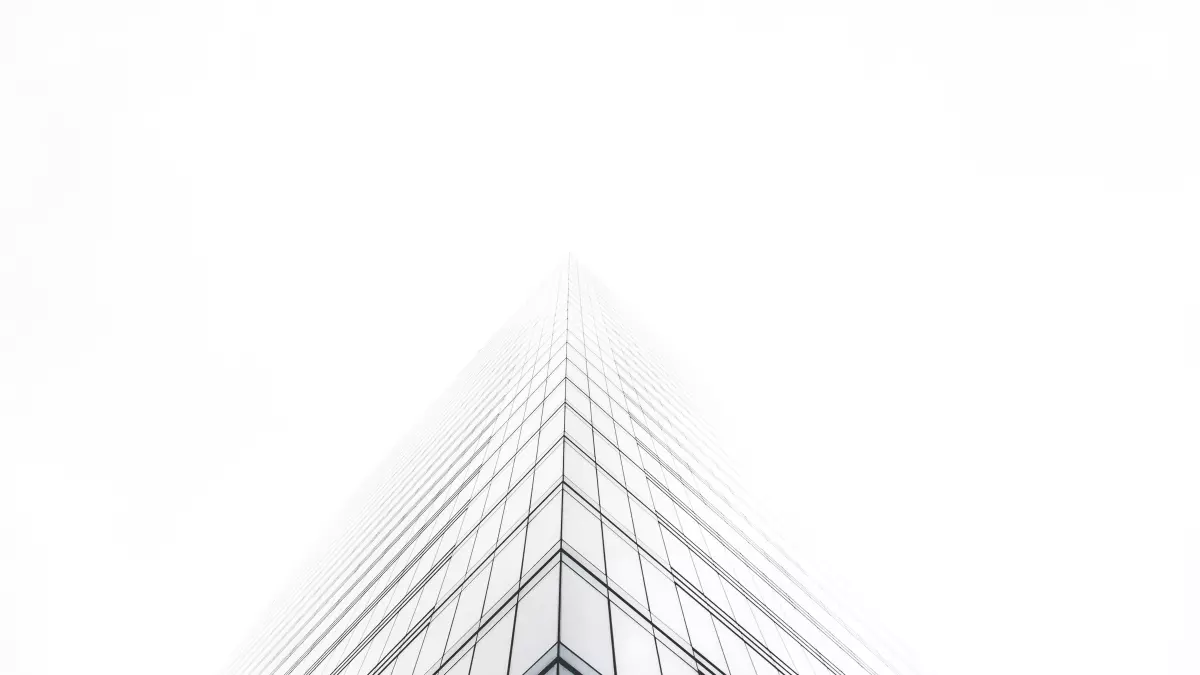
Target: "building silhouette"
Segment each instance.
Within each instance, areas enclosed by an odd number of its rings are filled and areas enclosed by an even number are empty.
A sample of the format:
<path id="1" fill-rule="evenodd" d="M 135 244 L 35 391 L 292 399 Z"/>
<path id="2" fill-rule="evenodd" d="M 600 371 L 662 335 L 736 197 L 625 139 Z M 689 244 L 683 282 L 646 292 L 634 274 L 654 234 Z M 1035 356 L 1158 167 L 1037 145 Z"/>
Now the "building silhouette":
<path id="1" fill-rule="evenodd" d="M 724 454 L 689 410 L 682 394 L 650 354 L 638 346 L 598 284 L 569 261 L 475 358 L 418 433 L 397 452 L 393 467 L 377 480 L 360 514 L 311 575 L 231 668 L 235 675 L 534 675 L 547 672 L 583 675 L 676 675 L 704 673 L 735 675 L 887 675 L 900 672 L 894 660 L 864 643 L 846 618 L 836 616 L 805 572 L 769 541 L 752 521 Z"/>

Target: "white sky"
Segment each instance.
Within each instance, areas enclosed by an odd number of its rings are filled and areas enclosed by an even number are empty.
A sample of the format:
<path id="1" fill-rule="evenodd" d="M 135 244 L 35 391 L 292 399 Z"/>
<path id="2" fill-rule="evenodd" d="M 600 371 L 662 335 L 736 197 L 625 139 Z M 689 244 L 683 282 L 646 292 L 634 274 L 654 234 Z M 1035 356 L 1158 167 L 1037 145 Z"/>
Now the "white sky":
<path id="1" fill-rule="evenodd" d="M 0 673 L 199 674 L 218 672 L 334 525 L 358 486 L 565 252 L 575 250 L 665 351 L 742 463 L 776 531 L 875 625 L 904 644 L 922 675 L 1200 673 L 1200 499 L 1195 495 L 1200 327 L 1200 51 L 1195 3 L 1027 1 L 1005 2 L 532 1 L 8 0 L 0 5 Z"/>

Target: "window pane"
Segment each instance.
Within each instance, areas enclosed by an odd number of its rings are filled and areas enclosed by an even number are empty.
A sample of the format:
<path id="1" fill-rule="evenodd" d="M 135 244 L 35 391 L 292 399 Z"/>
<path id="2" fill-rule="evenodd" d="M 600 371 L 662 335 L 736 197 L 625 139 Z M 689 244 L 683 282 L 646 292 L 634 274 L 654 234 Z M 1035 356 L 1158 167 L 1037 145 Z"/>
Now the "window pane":
<path id="1" fill-rule="evenodd" d="M 658 619 L 670 629 L 675 632 L 678 637 L 686 639 L 687 632 L 674 583 L 667 574 L 656 566 L 647 562 L 643 567 L 644 577 L 651 613 L 654 618 Z"/>
<path id="2" fill-rule="evenodd" d="M 615 438 L 615 425 L 611 417 L 598 407 L 600 406 L 592 405 L 592 420 L 595 427 L 602 435 L 598 437 L 601 439 L 605 436 L 609 438 Z"/>
<path id="3" fill-rule="evenodd" d="M 620 456 L 615 446 L 614 446 L 602 436 L 595 439 L 595 451 L 597 463 L 615 478 L 619 480 L 623 480 L 623 475 L 620 460 Z"/>
<path id="4" fill-rule="evenodd" d="M 693 565 L 691 551 L 672 534 L 664 529 L 662 532 L 668 553 L 671 566 L 699 588 L 700 584 Z"/>
<path id="5" fill-rule="evenodd" d="M 414 672 L 422 674 L 442 658 L 445 649 L 447 636 L 450 629 L 456 603 L 452 601 L 444 606 L 429 624 L 418 661 Z"/>
<path id="6" fill-rule="evenodd" d="M 610 527 L 604 526 L 605 551 L 608 576 L 626 597 L 644 608 L 647 604 L 643 586 L 641 569 L 636 551 L 623 538 L 618 535 Z"/>
<path id="7" fill-rule="evenodd" d="M 524 520 L 529 513 L 532 483 L 532 476 L 526 476 L 512 491 L 506 502 L 500 533 L 505 533 L 518 522 Z"/>
<path id="8" fill-rule="evenodd" d="M 593 444 L 591 427 L 588 422 L 573 411 L 568 410 L 566 417 L 566 431 L 569 437 L 590 457 L 593 455 Z"/>
<path id="9" fill-rule="evenodd" d="M 558 443 L 553 448 L 536 468 L 535 481 L 532 495 L 534 500 L 544 495 L 551 486 L 560 481 L 563 475 L 563 458 L 562 443 Z"/>
<path id="10" fill-rule="evenodd" d="M 585 458 L 577 451 L 568 446 L 565 459 L 565 474 L 567 479 L 588 499 L 594 504 L 599 505 L 599 498 L 597 489 L 595 465 Z"/>
<path id="11" fill-rule="evenodd" d="M 416 605 L 414 613 L 415 617 L 422 617 L 427 612 L 434 607 L 443 577 L 446 571 L 445 565 L 443 566 L 426 582 L 421 592 L 421 596 Z"/>
<path id="12" fill-rule="evenodd" d="M 629 509 L 627 494 L 625 490 L 621 487 L 606 474 L 601 473 L 599 482 L 602 508 L 625 532 L 632 536 L 634 531 Z"/>
<path id="13" fill-rule="evenodd" d="M 680 598 L 690 637 L 694 649 L 705 656 L 723 670 L 728 670 L 726 666 L 710 613 L 693 599 L 685 592 L 680 592 Z"/>
<path id="14" fill-rule="evenodd" d="M 415 661 L 418 655 L 422 640 L 422 636 L 418 636 L 407 645 L 404 650 L 389 667 L 382 671 L 388 675 L 412 675 L 414 669 Z"/>
<path id="15" fill-rule="evenodd" d="M 471 663 L 473 655 L 472 649 L 468 648 L 451 667 L 444 671 L 442 675 L 468 675 L 471 667 Z M 344 674 L 342 675 L 353 675 L 355 674 Z"/>
<path id="16" fill-rule="evenodd" d="M 722 645 L 722 649 L 729 667 L 730 675 L 756 675 L 745 643 L 720 621 L 714 621 Z"/>
<path id="17" fill-rule="evenodd" d="M 566 393 L 566 399 L 573 409 L 583 414 L 587 414 L 589 410 L 589 401 L 585 393 L 581 390 L 572 382 L 567 382 Z"/>
<path id="18" fill-rule="evenodd" d="M 496 541 L 500 523 L 500 515 L 499 510 L 495 510 L 488 516 L 480 526 L 474 546 L 471 565 L 474 566 L 490 552 Z"/>
<path id="19" fill-rule="evenodd" d="M 514 537 L 510 538 L 493 560 L 491 580 L 489 582 L 488 590 L 484 607 L 489 608 L 513 589 L 519 578 L 524 542 L 524 530 L 520 530 Z"/>
<path id="20" fill-rule="evenodd" d="M 552 408 L 560 405 L 565 401 L 564 388 L 564 382 L 558 381 L 557 386 L 555 386 L 547 397 L 545 403 L 546 406 Z M 558 432 L 562 430 L 560 425 Z M 555 383 L 551 382 L 551 386 Z"/>
<path id="21" fill-rule="evenodd" d="M 699 557 L 695 557 L 693 561 L 698 575 L 701 581 L 700 586 L 706 596 L 727 613 L 733 613 L 725 595 L 720 576 L 709 564 Z"/>
<path id="22" fill-rule="evenodd" d="M 561 620 L 562 642 L 603 675 L 613 675 L 612 652 L 609 627 L 608 602 L 598 591 L 568 568 L 564 568 L 562 587 L 562 616 Z"/>
<path id="23" fill-rule="evenodd" d="M 630 500 L 630 504 L 638 543 L 647 549 L 663 563 L 668 562 L 657 518 L 647 509 L 635 500 Z"/>
<path id="24" fill-rule="evenodd" d="M 474 627 L 481 617 L 482 607 L 490 572 L 489 566 L 485 565 L 481 571 L 468 581 L 461 593 L 448 641 L 453 644 Z"/>
<path id="25" fill-rule="evenodd" d="M 753 649 L 749 649 L 749 653 L 753 662 L 755 675 L 781 675 L 781 671 L 766 661 L 758 652 Z"/>
<path id="26" fill-rule="evenodd" d="M 659 675 L 659 670 L 654 638 L 642 626 L 614 605 L 612 614 L 614 645 L 618 675 Z"/>
<path id="27" fill-rule="evenodd" d="M 521 675 L 544 653 L 557 641 L 559 574 L 559 566 L 555 565 L 528 594 L 521 598 L 517 607 L 516 624 L 510 673 L 514 675 Z"/>
<path id="28" fill-rule="evenodd" d="M 697 671 L 693 664 L 678 655 L 664 644 L 658 643 L 658 649 L 662 670 L 662 675 L 695 675 Z"/>
<path id="29" fill-rule="evenodd" d="M 457 584 L 467 572 L 467 566 L 470 560 L 471 545 L 471 541 L 462 544 L 456 549 L 447 565 L 446 584 L 448 587 L 453 584 Z"/>
<path id="30" fill-rule="evenodd" d="M 627 488 L 646 504 L 650 504 L 652 499 L 650 495 L 649 486 L 645 476 L 635 463 L 625 456 L 622 456 L 621 461 L 624 474 L 624 482 Z"/>
<path id="31" fill-rule="evenodd" d="M 514 612 L 510 609 L 480 640 L 476 646 L 471 675 L 506 675 L 512 634 Z"/>
<path id="32" fill-rule="evenodd" d="M 604 562 L 599 519 L 591 512 L 572 497 L 568 497 L 564 499 L 563 524 L 563 537 L 566 542 L 600 571 L 604 572 Z"/>
<path id="33" fill-rule="evenodd" d="M 511 480 L 519 480 L 525 475 L 534 463 L 537 458 L 537 450 L 536 443 L 531 439 L 517 454 L 513 462 L 514 466 Z"/>
<path id="34" fill-rule="evenodd" d="M 534 516 L 529 526 L 522 573 L 529 572 L 545 553 L 555 547 L 561 536 L 561 522 L 562 494 L 558 493 Z"/>

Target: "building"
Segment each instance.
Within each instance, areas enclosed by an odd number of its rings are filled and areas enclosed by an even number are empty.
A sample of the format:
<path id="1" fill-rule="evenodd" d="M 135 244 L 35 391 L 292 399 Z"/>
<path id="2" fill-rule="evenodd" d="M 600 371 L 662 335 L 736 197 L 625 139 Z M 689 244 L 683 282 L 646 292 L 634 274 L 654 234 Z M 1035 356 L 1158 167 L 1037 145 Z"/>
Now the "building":
<path id="1" fill-rule="evenodd" d="M 651 355 L 638 347 L 597 284 L 571 262 L 548 282 L 475 359 L 413 440 L 397 452 L 394 467 L 377 481 L 360 516 L 298 592 L 233 666 L 235 675 L 531 675 L 548 672 L 605 675 L 724 673 L 731 675 L 890 675 L 898 672 L 893 660 L 865 644 L 845 618 L 836 616 L 804 573 L 750 522 L 726 456 L 692 415 L 680 393 Z"/>

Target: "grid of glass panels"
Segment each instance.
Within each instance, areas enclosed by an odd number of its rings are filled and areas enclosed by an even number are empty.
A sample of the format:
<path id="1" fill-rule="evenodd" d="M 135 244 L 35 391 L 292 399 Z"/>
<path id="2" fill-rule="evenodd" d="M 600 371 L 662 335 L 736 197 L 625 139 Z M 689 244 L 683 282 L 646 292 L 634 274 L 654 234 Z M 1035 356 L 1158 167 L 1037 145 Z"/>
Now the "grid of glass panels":
<path id="1" fill-rule="evenodd" d="M 479 354 L 437 408 L 441 411 L 407 442 L 370 492 L 359 517 L 231 669 L 238 675 L 519 675 L 554 671 L 593 675 L 720 673 L 727 675 L 884 675 L 900 671 L 894 659 L 864 643 L 853 625 L 835 616 L 804 571 L 773 545 L 749 519 L 729 463 L 658 362 L 634 342 L 599 284 L 568 262 Z"/>

